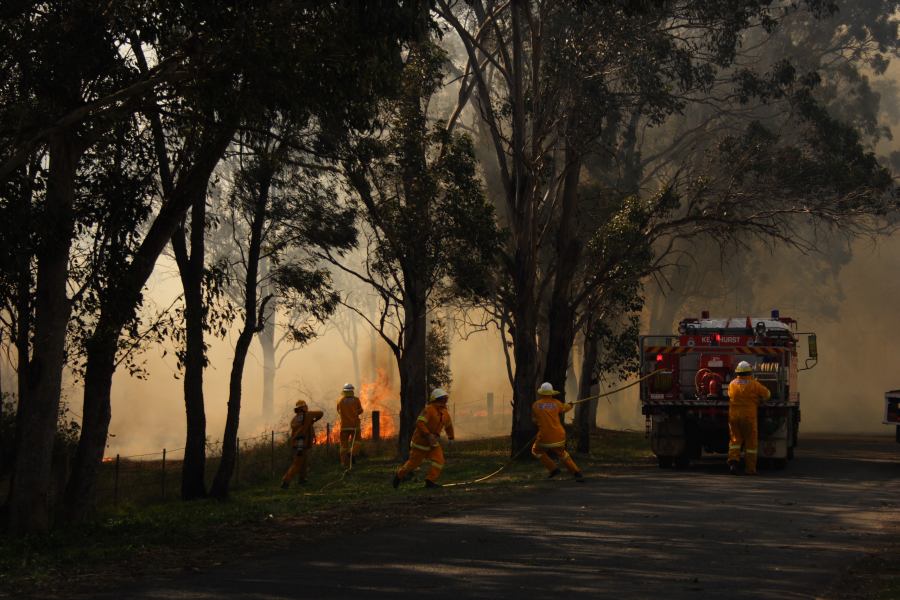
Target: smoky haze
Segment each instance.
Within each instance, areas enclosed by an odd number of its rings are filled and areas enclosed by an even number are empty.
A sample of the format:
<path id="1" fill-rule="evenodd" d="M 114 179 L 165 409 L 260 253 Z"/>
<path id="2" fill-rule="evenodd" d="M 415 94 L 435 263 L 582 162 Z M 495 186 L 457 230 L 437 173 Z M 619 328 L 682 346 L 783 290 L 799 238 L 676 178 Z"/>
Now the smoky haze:
<path id="1" fill-rule="evenodd" d="M 900 361 L 896 341 L 900 326 L 900 313 L 894 305 L 900 294 L 900 237 L 877 241 L 859 240 L 852 245 L 852 258 L 822 290 L 805 288 L 809 258 L 787 249 L 759 250 L 769 268 L 760 273 L 757 267 L 743 283 L 753 295 L 752 315 L 766 315 L 772 307 L 799 321 L 799 330 L 818 333 L 819 362 L 813 369 L 800 373 L 802 431 L 890 433 L 881 423 L 883 392 L 900 387 Z M 387 404 L 399 411 L 399 382 L 393 357 L 379 339 L 373 344 L 368 325 L 358 321 L 361 382 L 354 381 L 353 354 L 333 329 L 288 356 L 276 375 L 274 420 L 266 421 L 262 415 L 263 368 L 258 345 L 255 341 L 245 370 L 241 437 L 286 428 L 294 401 L 305 398 L 313 408 L 323 410 L 329 423 L 335 419 L 334 404 L 342 385 L 351 380 L 357 387 L 374 379 L 377 367 L 386 371 L 394 393 Z M 147 378 L 141 381 L 120 370 L 115 376 L 111 433 L 107 454 L 134 454 L 182 447 L 185 433 L 183 392 L 172 348 L 165 353 L 155 346 L 144 353 Z M 452 341 L 450 363 L 453 379 L 451 391 L 459 437 L 508 434 L 511 393 L 500 340 L 494 332 L 484 332 Z M 232 351 L 231 341 L 211 338 L 205 385 L 209 440 L 219 440 L 224 426 Z M 599 402 L 597 423 L 604 428 L 643 430 L 644 423 L 635 387 Z M 703 307 L 721 316 L 742 316 L 749 310 L 741 303 L 742 290 L 738 289 L 717 302 L 695 302 L 678 313 L 677 319 L 695 315 Z M 178 279 L 160 275 L 154 278 L 152 300 L 162 306 L 178 291 Z M 487 422 L 487 393 L 494 393 L 493 421 Z M 602 380 L 601 392 L 620 386 L 622 382 Z M 800 344 L 801 363 L 807 354 L 805 337 Z M 68 397 L 75 401 L 78 395 L 74 388 Z"/>
<path id="2" fill-rule="evenodd" d="M 900 329 L 900 312 L 894 307 L 900 293 L 900 237 L 872 240 L 858 240 L 851 245 L 849 262 L 834 266 L 833 273 L 811 271 L 811 258 L 787 249 L 756 248 L 753 269 L 742 271 L 737 288 L 715 302 L 690 303 L 677 313 L 671 332 L 681 317 L 698 316 L 701 308 L 722 316 L 766 315 L 772 307 L 799 321 L 800 330 L 818 333 L 819 363 L 814 369 L 800 373 L 802 432 L 892 433 L 881 423 L 884 391 L 900 387 L 900 361 L 897 340 Z M 303 398 L 326 413 L 325 421 L 334 421 L 334 402 L 342 385 L 350 380 L 357 385 L 374 380 L 377 367 L 386 371 L 393 389 L 391 404 L 399 411 L 399 383 L 395 361 L 384 343 L 373 338 L 369 326 L 357 318 L 359 333 L 358 356 L 362 381 L 354 381 L 353 354 L 333 329 L 288 356 L 276 375 L 274 418 L 267 422 L 262 415 L 263 360 L 257 340 L 253 341 L 245 370 L 240 436 L 287 428 L 294 400 Z M 185 427 L 183 391 L 171 345 L 165 352 L 156 346 L 143 353 L 148 378 L 139 381 L 120 369 L 115 375 L 112 399 L 112 417 L 107 454 L 137 454 L 184 446 Z M 494 330 L 452 340 L 450 363 L 453 378 L 451 405 L 455 405 L 459 437 L 508 434 L 511 393 L 500 339 Z M 235 330 L 225 341 L 208 336 L 209 362 L 204 381 L 208 439 L 220 440 L 224 425 Z M 644 430 L 636 387 L 599 402 L 598 423 L 601 427 Z M 148 298 L 158 306 L 168 306 L 182 290 L 174 267 L 164 258 L 149 284 Z M 882 97 L 883 118 L 892 126 L 900 120 L 897 82 L 900 77 L 900 66 L 895 62 L 872 86 Z M 900 163 L 900 142 L 882 138 L 876 153 Z M 80 391 L 74 383 L 66 392 L 72 409 L 80 408 Z M 494 393 L 494 420 L 486 419 L 486 395 Z M 447 91 L 435 101 L 447 113 L 453 94 Z M 659 300 L 659 292 L 648 284 L 648 306 Z M 622 382 L 601 380 L 601 392 L 620 386 Z M 806 340 L 801 341 L 801 359 L 806 358 Z M 4 389 L 12 378 L 4 376 Z"/>

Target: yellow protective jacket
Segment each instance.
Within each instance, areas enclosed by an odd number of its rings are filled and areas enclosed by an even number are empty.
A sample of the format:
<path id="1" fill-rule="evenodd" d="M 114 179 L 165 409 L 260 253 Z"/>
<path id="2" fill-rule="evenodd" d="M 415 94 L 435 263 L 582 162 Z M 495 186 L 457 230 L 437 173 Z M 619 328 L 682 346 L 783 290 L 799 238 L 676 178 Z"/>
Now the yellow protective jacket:
<path id="1" fill-rule="evenodd" d="M 314 442 L 314 435 L 313 424 L 324 416 L 322 411 L 301 411 L 296 413 L 291 422 L 291 445 L 296 449 L 310 448 Z M 302 437 L 303 445 L 297 448 Z"/>
<path id="2" fill-rule="evenodd" d="M 752 377 L 739 376 L 730 382 L 728 389 L 728 395 L 730 399 L 729 406 L 729 416 L 742 417 L 756 416 L 758 407 L 760 403 L 766 401 L 771 397 L 771 393 L 768 388 Z"/>
<path id="3" fill-rule="evenodd" d="M 340 418 L 340 426 L 341 430 L 354 430 L 358 431 L 360 427 L 360 415 L 364 412 L 359 398 L 354 396 L 343 396 L 337 402 L 337 412 Z"/>
<path id="4" fill-rule="evenodd" d="M 454 440 L 454 431 L 449 412 L 445 403 L 439 402 L 431 402 L 426 405 L 416 422 L 416 427 L 411 440 L 411 447 L 421 450 L 428 450 L 439 445 L 437 439 L 445 429 L 449 440 Z"/>
<path id="5" fill-rule="evenodd" d="M 565 404 L 553 397 L 546 396 L 540 398 L 532 404 L 532 421 L 538 425 L 538 434 L 535 442 L 538 446 L 547 448 L 552 447 L 565 447 L 566 435 L 565 430 L 561 423 L 559 415 L 572 409 L 572 404 Z"/>

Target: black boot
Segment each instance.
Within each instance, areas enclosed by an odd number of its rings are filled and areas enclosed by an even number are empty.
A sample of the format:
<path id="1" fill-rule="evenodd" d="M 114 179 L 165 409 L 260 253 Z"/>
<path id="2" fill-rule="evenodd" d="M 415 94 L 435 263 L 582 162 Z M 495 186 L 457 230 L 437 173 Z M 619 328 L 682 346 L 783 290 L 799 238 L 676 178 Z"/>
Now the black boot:
<path id="1" fill-rule="evenodd" d="M 288 489 L 289 487 L 289 482 L 285 481 L 284 480 L 281 484 L 281 489 Z"/>
<path id="2" fill-rule="evenodd" d="M 739 474 L 738 464 L 735 462 L 729 462 L 728 465 L 730 473 L 730 474 L 735 475 L 739 475 L 740 473 Z"/>
<path id="3" fill-rule="evenodd" d="M 401 479 L 397 473 L 395 473 L 392 480 L 392 485 L 394 489 L 395 489 L 399 488 L 401 481 Z"/>
<path id="4" fill-rule="evenodd" d="M 585 480 L 583 474 L 579 471 L 574 473 L 574 478 L 576 482 L 580 483 L 584 483 Z"/>
<path id="5" fill-rule="evenodd" d="M 443 486 L 442 485 L 427 479 L 425 481 L 425 488 L 440 488 Z"/>
<path id="6" fill-rule="evenodd" d="M 560 474 L 560 469 L 558 468 L 553 469 L 548 475 L 548 479 L 553 478 Z"/>

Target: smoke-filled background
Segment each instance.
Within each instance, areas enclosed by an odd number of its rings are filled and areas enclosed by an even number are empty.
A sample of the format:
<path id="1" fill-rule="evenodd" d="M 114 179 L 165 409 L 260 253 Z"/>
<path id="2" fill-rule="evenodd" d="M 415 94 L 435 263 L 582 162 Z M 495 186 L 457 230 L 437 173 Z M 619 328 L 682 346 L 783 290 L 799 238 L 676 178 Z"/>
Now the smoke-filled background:
<path id="1" fill-rule="evenodd" d="M 727 299 L 686 308 L 667 331 L 671 333 L 681 317 L 698 316 L 701 305 L 716 315 L 743 316 L 747 311 L 740 298 L 754 297 L 753 315 L 766 315 L 772 307 L 799 321 L 799 330 L 818 333 L 819 361 L 814 369 L 800 373 L 802 420 L 802 431 L 891 433 L 881 424 L 883 392 L 900 386 L 897 339 L 900 328 L 900 312 L 895 308 L 900 292 L 900 238 L 853 242 L 850 262 L 828 276 L 820 274 L 822 287 L 807 288 L 811 258 L 790 250 L 759 249 L 758 266 L 742 278 L 741 286 Z M 358 319 L 359 343 L 356 347 L 363 381 L 354 381 L 353 354 L 335 329 L 326 329 L 320 338 L 288 355 L 276 376 L 274 422 L 262 418 L 262 364 L 258 345 L 252 346 L 245 376 L 241 432 L 244 437 L 272 429 L 285 430 L 295 399 L 305 398 L 313 408 L 325 411 L 327 422 L 335 419 L 334 404 L 342 385 L 349 381 L 358 386 L 375 380 L 378 368 L 387 374 L 394 394 L 387 401 L 394 410 L 399 410 L 399 384 L 392 355 L 380 340 L 373 340 L 367 324 Z M 173 354 L 153 347 L 144 354 L 147 379 L 136 379 L 121 371 L 116 376 L 113 392 L 113 415 L 108 453 L 132 454 L 182 446 L 185 433 L 182 384 Z M 500 338 L 490 330 L 452 341 L 450 367 L 453 375 L 452 396 L 460 437 L 508 433 L 508 417 L 511 394 Z M 218 439 L 224 426 L 232 346 L 230 339 L 220 340 L 210 339 L 210 364 L 205 384 L 209 439 Z M 643 429 L 636 387 L 600 402 L 597 421 L 601 427 Z M 166 276 L 164 268 L 154 281 L 153 301 L 163 305 L 177 289 L 178 281 Z M 486 395 L 493 392 L 495 421 L 486 424 Z M 621 382 L 602 380 L 601 390 L 611 389 Z M 805 338 L 801 335 L 800 360 L 806 357 Z M 715 269 L 707 277 L 720 278 L 725 275 Z M 650 301 L 664 301 L 657 292 Z M 74 386 L 69 397 L 78 398 Z M 733 264 L 720 267 L 726 272 Z"/>
<path id="2" fill-rule="evenodd" d="M 686 298 L 677 298 L 650 281 L 645 284 L 647 303 L 641 329 L 648 334 L 674 332 L 678 321 L 707 309 L 715 316 L 765 315 L 774 307 L 799 322 L 800 330 L 818 333 L 819 364 L 813 369 L 800 374 L 802 418 L 801 432 L 890 432 L 881 424 L 883 391 L 900 387 L 897 338 L 900 334 L 900 314 L 894 306 L 900 297 L 900 238 L 832 240 L 821 254 L 804 255 L 791 248 L 756 245 L 738 249 L 727 259 L 689 265 L 690 272 L 675 272 L 671 277 L 695 280 L 697 288 Z M 344 382 L 360 385 L 374 381 L 381 369 L 393 390 L 387 401 L 394 410 L 399 410 L 399 384 L 394 357 L 363 320 L 348 314 L 346 320 L 357 328 L 358 343 L 351 349 L 334 326 L 325 325 L 315 340 L 285 356 L 276 376 L 274 418 L 267 420 L 262 415 L 263 370 L 259 344 L 253 341 L 244 376 L 241 436 L 286 428 L 294 401 L 303 398 L 326 414 L 326 421 L 334 420 L 334 403 Z M 185 431 L 183 389 L 173 347 L 150 347 L 142 355 L 147 377 L 136 379 L 121 368 L 116 374 L 113 388 L 111 433 L 107 453 L 133 454 L 183 446 Z M 460 437 L 508 433 L 511 394 L 502 343 L 495 329 L 451 339 L 452 398 Z M 235 332 L 222 340 L 209 336 L 209 364 L 204 381 L 209 440 L 220 439 L 224 423 Z M 635 387 L 600 403 L 597 423 L 602 427 L 644 429 Z M 149 285 L 148 305 L 168 307 L 182 290 L 171 258 L 162 260 Z M 897 84 L 900 79 L 900 67 L 895 63 L 872 86 L 880 96 L 881 117 L 890 126 L 900 121 Z M 884 157 L 900 151 L 899 142 L 885 137 L 878 142 L 877 153 Z M 71 407 L 78 407 L 80 383 L 70 376 L 66 395 Z M 487 393 L 494 394 L 494 421 L 486 419 Z M 617 386 L 621 381 L 601 379 L 601 392 Z M 668 304 L 668 315 L 660 319 L 655 313 Z M 801 360 L 806 356 L 805 338 L 800 345 Z M 359 371 L 357 380 L 354 351 Z"/>

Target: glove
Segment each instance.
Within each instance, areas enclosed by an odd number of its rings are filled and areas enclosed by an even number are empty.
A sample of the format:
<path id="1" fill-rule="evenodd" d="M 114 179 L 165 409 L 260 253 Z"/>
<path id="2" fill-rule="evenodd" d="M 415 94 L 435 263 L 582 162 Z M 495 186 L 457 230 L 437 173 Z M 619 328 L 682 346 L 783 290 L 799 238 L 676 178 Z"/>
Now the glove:
<path id="1" fill-rule="evenodd" d="M 439 445 L 439 438 L 436 436 L 430 433 L 429 438 L 429 442 L 431 447 L 435 447 Z"/>

